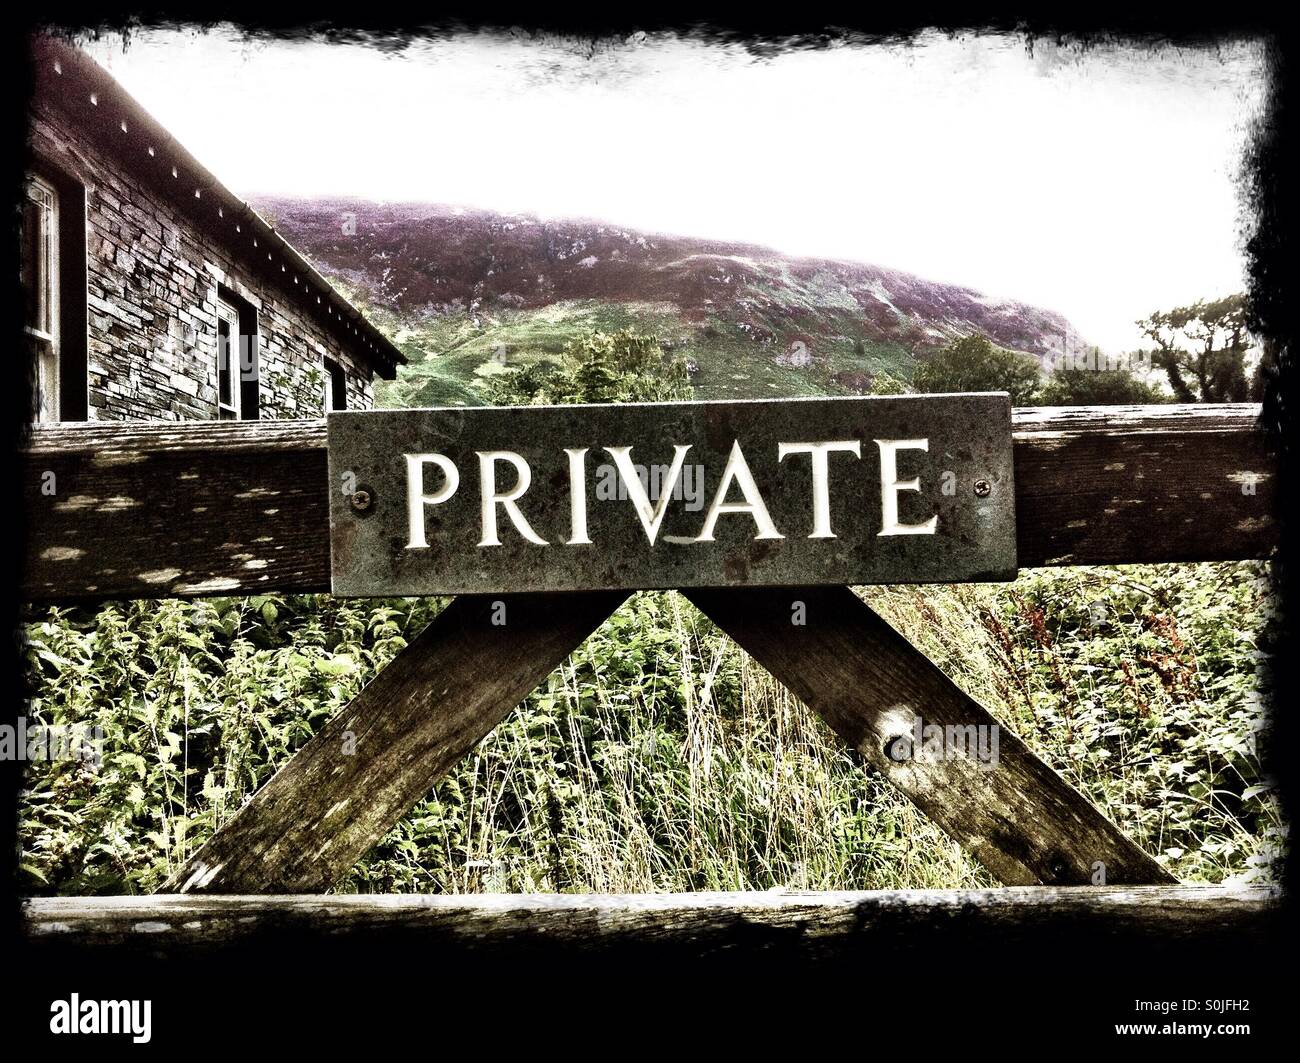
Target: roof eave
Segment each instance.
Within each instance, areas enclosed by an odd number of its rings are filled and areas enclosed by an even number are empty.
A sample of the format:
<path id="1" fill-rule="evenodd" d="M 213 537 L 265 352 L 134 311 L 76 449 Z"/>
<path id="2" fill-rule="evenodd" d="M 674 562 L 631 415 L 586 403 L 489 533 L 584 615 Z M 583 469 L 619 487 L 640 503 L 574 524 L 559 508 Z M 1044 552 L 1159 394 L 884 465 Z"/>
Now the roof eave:
<path id="1" fill-rule="evenodd" d="M 36 91 L 74 119 L 87 117 L 90 108 L 109 119 L 91 130 L 105 140 L 110 122 L 127 141 L 145 142 L 147 148 L 133 155 L 119 149 L 116 156 L 168 196 L 206 230 L 221 240 L 220 223 L 235 227 L 222 242 L 269 275 L 278 262 L 281 272 L 303 287 L 304 295 L 314 294 L 325 311 L 323 322 L 369 360 L 381 379 L 395 379 L 397 365 L 407 363 L 405 355 L 316 269 L 311 263 L 247 203 L 231 192 L 99 65 L 74 46 L 44 35 L 32 38 Z M 84 82 L 84 100 L 75 100 L 77 82 Z M 160 179 L 170 164 L 172 183 Z M 259 259 L 264 248 L 269 266 Z"/>

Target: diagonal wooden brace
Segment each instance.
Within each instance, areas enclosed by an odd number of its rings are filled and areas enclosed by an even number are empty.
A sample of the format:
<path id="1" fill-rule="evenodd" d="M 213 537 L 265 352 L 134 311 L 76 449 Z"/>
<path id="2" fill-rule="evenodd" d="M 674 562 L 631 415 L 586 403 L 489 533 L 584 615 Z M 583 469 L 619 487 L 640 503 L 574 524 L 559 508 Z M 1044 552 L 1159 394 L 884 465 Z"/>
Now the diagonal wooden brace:
<path id="1" fill-rule="evenodd" d="M 914 735 L 915 721 L 960 729 L 955 735 L 975 735 L 965 729 L 997 726 L 992 716 L 846 587 L 791 587 L 775 589 L 691 590 L 684 594 L 766 669 L 817 713 L 873 766 L 1006 885 L 1096 883 L 1099 869 L 1106 885 L 1168 884 L 1175 879 L 1006 728 L 998 726 L 998 758 L 985 766 L 972 756 L 930 757 L 920 754 L 894 759 Z M 792 602 L 804 602 L 806 624 L 791 624 Z"/>
<path id="2" fill-rule="evenodd" d="M 355 864 L 432 786 L 436 780 L 459 761 L 623 602 L 626 592 L 460 596 L 252 797 L 158 892 L 257 893 L 321 893 Z"/>
<path id="3" fill-rule="evenodd" d="M 352 866 L 458 761 L 622 602 L 622 592 L 459 597 L 193 856 L 159 892 L 259 893 L 323 891 Z M 947 832 L 1007 885 L 1092 883 L 1101 864 L 1107 884 L 1166 884 L 1175 880 L 1007 729 L 999 727 L 997 765 L 982 766 L 972 757 L 893 759 L 888 751 L 898 739 L 911 738 L 916 718 L 945 728 L 994 727 L 993 718 L 846 587 L 809 587 L 753 590 L 691 590 L 687 596 Z M 804 602 L 807 624 L 791 625 L 791 602 Z M 506 605 L 506 626 L 491 623 L 495 600 Z"/>

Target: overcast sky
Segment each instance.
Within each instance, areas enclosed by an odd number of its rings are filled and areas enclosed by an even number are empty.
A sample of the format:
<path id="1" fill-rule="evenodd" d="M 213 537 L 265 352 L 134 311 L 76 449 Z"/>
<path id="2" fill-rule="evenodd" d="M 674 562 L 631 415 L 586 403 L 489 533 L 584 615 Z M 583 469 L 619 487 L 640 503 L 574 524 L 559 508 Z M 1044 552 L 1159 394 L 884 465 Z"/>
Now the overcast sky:
<path id="1" fill-rule="evenodd" d="M 661 232 L 745 240 L 785 251 L 877 263 L 1059 310 L 1091 341 L 1116 351 L 1140 344 L 1133 320 L 1157 309 L 1245 289 L 1237 179 L 1243 146 L 1264 94 L 1264 67 L 1258 49 L 1246 43 L 1208 51 L 1065 50 L 1016 38 L 934 36 L 905 47 L 854 46 L 755 59 L 739 47 L 656 37 L 596 46 L 555 39 L 470 35 L 387 51 L 356 45 L 246 41 L 233 31 L 134 32 L 126 50 L 116 35 L 85 46 L 191 151 L 238 194 L 343 194 L 598 218 Z"/>

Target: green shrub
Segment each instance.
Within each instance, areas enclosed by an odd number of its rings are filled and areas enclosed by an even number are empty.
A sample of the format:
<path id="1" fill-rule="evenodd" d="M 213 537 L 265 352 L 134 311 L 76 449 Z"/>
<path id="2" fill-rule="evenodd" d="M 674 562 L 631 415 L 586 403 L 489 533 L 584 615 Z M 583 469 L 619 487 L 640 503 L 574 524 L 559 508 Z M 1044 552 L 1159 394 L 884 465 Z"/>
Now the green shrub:
<path id="1" fill-rule="evenodd" d="M 1040 368 L 1038 362 L 1029 355 L 1001 348 L 982 335 L 970 335 L 957 340 L 936 353 L 919 361 L 912 380 L 913 391 L 924 394 L 997 391 L 1008 391 L 1015 406 L 1031 404 L 1040 385 Z"/>
<path id="2" fill-rule="evenodd" d="M 655 337 L 622 328 L 611 333 L 587 331 L 565 345 L 562 361 L 547 359 L 492 376 L 487 390 L 488 401 L 495 405 L 517 405 L 669 401 L 690 398 L 689 378 L 683 361 L 667 357 Z"/>
<path id="3" fill-rule="evenodd" d="M 1136 377 L 1126 368 L 1065 368 L 1056 370 L 1048 378 L 1036 400 L 1038 406 L 1149 404 L 1167 402 L 1173 399 L 1156 387 Z"/>

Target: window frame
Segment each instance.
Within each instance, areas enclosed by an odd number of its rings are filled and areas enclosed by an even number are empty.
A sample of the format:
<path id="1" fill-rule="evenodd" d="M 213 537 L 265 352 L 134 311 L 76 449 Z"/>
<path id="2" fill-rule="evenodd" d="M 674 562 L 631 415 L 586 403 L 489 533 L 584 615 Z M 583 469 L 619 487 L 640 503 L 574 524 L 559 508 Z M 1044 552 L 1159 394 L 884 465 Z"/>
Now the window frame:
<path id="1" fill-rule="evenodd" d="M 242 380 L 240 310 L 230 301 L 218 295 L 216 302 L 216 315 L 218 320 L 216 338 L 216 388 L 217 420 L 242 420 Z M 222 341 L 220 324 L 223 320 L 227 323 L 229 336 L 225 353 L 226 367 L 225 371 L 231 397 L 230 403 L 224 401 L 222 395 Z"/>
<path id="2" fill-rule="evenodd" d="M 85 422 L 92 417 L 91 395 L 93 391 L 89 357 L 89 269 L 91 250 L 88 235 L 88 190 L 95 183 L 66 155 L 55 156 L 37 144 L 30 144 L 24 167 L 24 187 L 32 176 L 55 191 L 57 198 L 56 270 L 58 298 L 57 313 L 57 416 L 52 407 L 49 416 L 60 422 Z M 29 364 L 29 376 L 33 385 L 36 371 L 30 343 L 21 355 Z M 28 417 L 37 416 L 34 403 L 28 410 Z M 33 386 L 30 397 L 37 397 Z"/>
<path id="3" fill-rule="evenodd" d="M 44 287 L 45 311 L 49 327 L 48 332 L 35 326 L 28 318 L 28 306 L 24 305 L 24 331 L 30 342 L 34 365 L 34 387 L 32 417 L 38 423 L 58 422 L 61 418 L 61 341 L 62 287 L 60 253 L 60 195 L 55 183 L 37 173 L 25 174 L 24 189 L 25 203 L 34 203 L 41 211 L 42 230 L 39 255 L 29 267 L 27 258 L 30 236 L 24 232 L 22 255 L 23 272 L 38 272 L 35 278 L 23 277 L 26 283 L 34 282 Z M 44 204 L 32 194 L 37 189 L 48 200 Z"/>
<path id="4" fill-rule="evenodd" d="M 328 355 L 322 355 L 322 362 L 325 376 L 324 385 L 324 413 L 347 410 L 347 372 L 342 362 Z"/>

